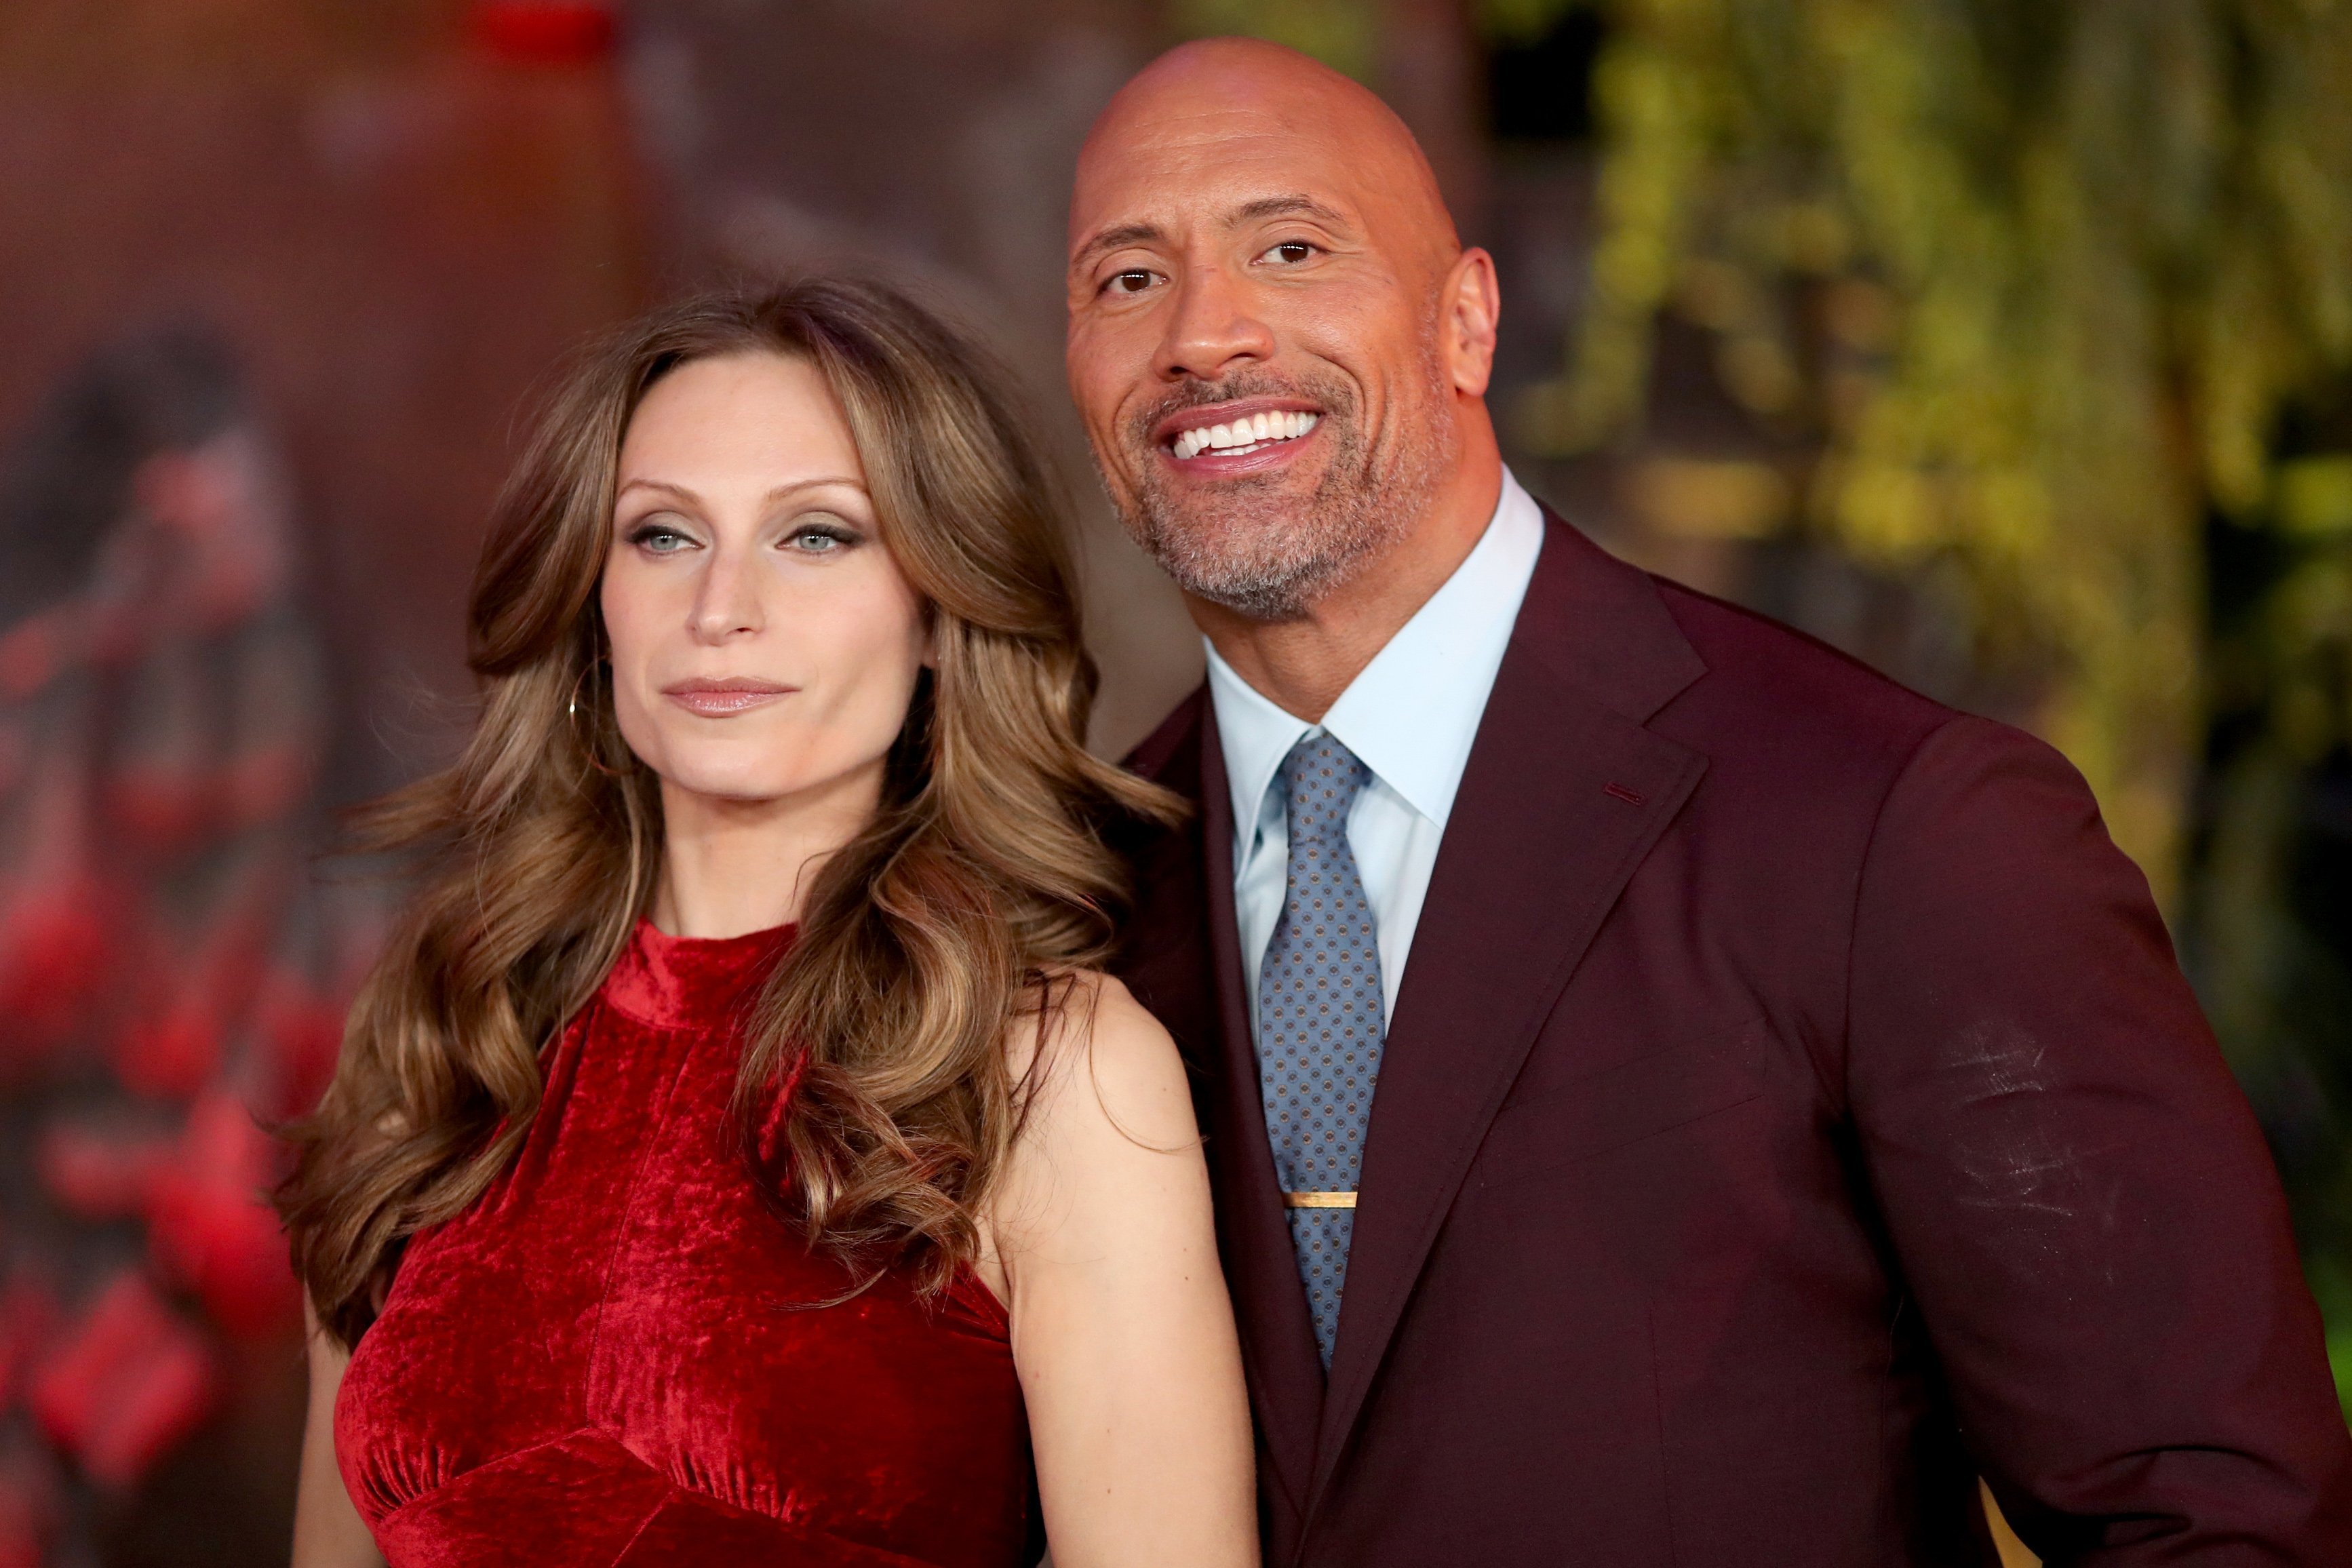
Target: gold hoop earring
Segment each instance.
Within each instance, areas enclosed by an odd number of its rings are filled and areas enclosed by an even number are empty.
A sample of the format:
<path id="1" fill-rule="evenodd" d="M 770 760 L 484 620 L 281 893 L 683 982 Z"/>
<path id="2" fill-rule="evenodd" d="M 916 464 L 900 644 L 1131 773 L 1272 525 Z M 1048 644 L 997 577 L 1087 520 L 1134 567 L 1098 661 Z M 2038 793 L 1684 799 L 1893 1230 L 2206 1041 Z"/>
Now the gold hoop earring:
<path id="1" fill-rule="evenodd" d="M 599 773 L 614 778 L 621 777 L 621 772 L 606 764 L 601 759 L 601 746 L 593 737 L 582 731 L 580 721 L 582 683 L 603 662 L 599 661 L 583 668 L 577 674 L 567 706 L 567 719 L 575 741 L 581 747 L 591 767 Z"/>

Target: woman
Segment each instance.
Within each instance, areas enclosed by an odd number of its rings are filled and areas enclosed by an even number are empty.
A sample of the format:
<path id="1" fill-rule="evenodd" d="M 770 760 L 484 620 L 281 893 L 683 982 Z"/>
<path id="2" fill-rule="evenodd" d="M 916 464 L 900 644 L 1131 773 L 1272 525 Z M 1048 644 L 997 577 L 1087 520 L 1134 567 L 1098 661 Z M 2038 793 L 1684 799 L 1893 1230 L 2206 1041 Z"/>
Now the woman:
<path id="1" fill-rule="evenodd" d="M 1059 534 L 1034 454 L 971 352 L 915 307 L 878 288 L 821 281 L 668 309 L 615 338 L 563 388 L 497 511 L 472 599 L 471 660 L 486 685 L 481 718 L 459 763 L 385 807 L 384 837 L 428 854 L 423 891 L 353 1011 L 340 1067 L 280 1198 L 316 1321 L 296 1565 L 546 1563 L 1017 1564 L 1034 1555 L 1029 1466 L 1057 1565 L 1255 1563 L 1249 1423 L 1184 1074 L 1169 1037 L 1097 964 L 1118 879 L 1092 826 L 1121 811 L 1165 816 L 1167 799 L 1082 751 L 1093 680 Z"/>

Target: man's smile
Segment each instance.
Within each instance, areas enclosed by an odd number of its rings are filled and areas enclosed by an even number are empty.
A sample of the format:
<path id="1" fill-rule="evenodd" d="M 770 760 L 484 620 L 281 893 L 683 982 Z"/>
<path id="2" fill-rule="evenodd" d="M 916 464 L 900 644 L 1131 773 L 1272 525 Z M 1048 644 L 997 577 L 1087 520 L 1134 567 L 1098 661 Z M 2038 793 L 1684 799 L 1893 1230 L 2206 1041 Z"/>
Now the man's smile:
<path id="1" fill-rule="evenodd" d="M 1259 397 L 1186 408 L 1160 421 L 1154 431 L 1155 446 L 1181 470 L 1207 474 L 1255 472 L 1289 459 L 1297 446 L 1322 424 L 1322 411 L 1300 399 Z"/>

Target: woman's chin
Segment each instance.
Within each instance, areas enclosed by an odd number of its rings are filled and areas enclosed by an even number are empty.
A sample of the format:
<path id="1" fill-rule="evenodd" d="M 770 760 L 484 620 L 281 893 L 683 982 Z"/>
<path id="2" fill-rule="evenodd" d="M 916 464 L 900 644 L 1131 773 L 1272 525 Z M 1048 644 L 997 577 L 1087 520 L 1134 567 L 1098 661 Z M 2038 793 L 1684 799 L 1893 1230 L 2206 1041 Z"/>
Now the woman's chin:
<path id="1" fill-rule="evenodd" d="M 866 767 L 845 768 L 762 765 L 741 759 L 688 760 L 683 764 L 674 756 L 653 767 L 662 781 L 665 811 L 692 810 L 740 813 L 829 799 L 872 769 Z"/>
<path id="2" fill-rule="evenodd" d="M 804 792 L 808 782 L 743 774 L 726 771 L 662 773 L 666 805 L 674 810 L 678 805 L 740 809 L 770 805 Z"/>

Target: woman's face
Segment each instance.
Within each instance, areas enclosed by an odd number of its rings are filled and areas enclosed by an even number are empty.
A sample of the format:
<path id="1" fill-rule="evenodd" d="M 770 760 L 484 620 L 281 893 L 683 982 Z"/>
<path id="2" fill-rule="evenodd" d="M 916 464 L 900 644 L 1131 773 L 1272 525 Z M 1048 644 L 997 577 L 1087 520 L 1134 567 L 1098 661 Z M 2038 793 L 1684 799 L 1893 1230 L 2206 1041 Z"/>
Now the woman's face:
<path id="1" fill-rule="evenodd" d="M 885 758 L 902 726 L 929 645 L 924 607 L 881 539 L 857 452 L 841 408 L 820 373 L 806 362 L 761 352 L 688 362 L 647 391 L 627 428 L 620 453 L 614 531 L 600 588 L 618 724 L 629 747 L 671 789 L 736 802 L 759 802 L 878 787 Z"/>

